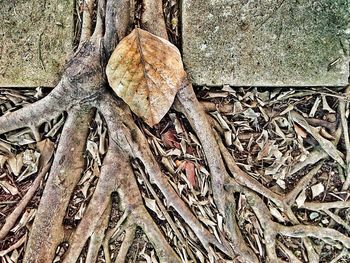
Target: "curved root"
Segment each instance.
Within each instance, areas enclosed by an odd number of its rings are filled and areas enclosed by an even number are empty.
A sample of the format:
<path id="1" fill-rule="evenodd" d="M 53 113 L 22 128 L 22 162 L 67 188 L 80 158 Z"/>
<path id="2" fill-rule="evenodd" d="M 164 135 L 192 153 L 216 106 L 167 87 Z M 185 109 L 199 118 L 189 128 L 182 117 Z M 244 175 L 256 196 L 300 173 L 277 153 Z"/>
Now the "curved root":
<path id="1" fill-rule="evenodd" d="M 64 99 L 59 99 L 51 94 L 38 101 L 24 107 L 14 112 L 10 112 L 0 117 L 0 134 L 2 134 L 14 130 L 20 129 L 25 127 L 29 127 L 35 130 L 35 129 L 39 128 L 42 123 L 47 122 L 56 117 L 60 115 L 62 111 L 62 106 L 64 109 L 67 105 Z M 62 85 L 60 81 L 60 84 L 55 89 L 61 89 Z"/>
<path id="2" fill-rule="evenodd" d="M 144 136 L 137 126 L 136 126 L 127 110 L 121 106 L 109 97 L 105 97 L 104 99 L 99 101 L 99 107 L 101 112 L 103 112 L 107 123 L 110 128 L 111 136 L 120 148 L 128 151 L 128 152 L 133 158 L 137 158 L 142 161 L 150 177 L 152 183 L 154 183 L 160 190 L 164 196 L 167 202 L 167 205 L 173 207 L 181 216 L 192 229 L 199 239 L 205 248 L 209 248 L 209 244 L 213 244 L 218 248 L 229 255 L 233 255 L 228 244 L 221 244 L 207 229 L 206 230 L 181 199 L 165 177 L 148 146 L 148 143 Z M 123 120 L 123 123 L 117 122 L 114 121 L 114 116 L 119 116 L 119 119 Z"/>
<path id="3" fill-rule="evenodd" d="M 100 248 L 102 245 L 105 236 L 105 232 L 108 226 L 111 209 L 111 203 L 109 203 L 109 204 L 102 216 L 99 223 L 95 228 L 95 229 L 91 236 L 87 253 L 86 260 L 87 263 L 92 263 L 97 262 L 97 259 Z"/>

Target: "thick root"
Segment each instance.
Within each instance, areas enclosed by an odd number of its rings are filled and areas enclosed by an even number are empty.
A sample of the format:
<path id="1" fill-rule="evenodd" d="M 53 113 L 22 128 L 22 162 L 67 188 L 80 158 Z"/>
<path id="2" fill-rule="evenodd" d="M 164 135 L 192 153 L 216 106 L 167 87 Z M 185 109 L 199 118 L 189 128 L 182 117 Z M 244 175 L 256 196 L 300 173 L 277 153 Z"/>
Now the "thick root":
<path id="1" fill-rule="evenodd" d="M 81 32 L 80 41 L 78 49 L 80 48 L 82 44 L 86 42 L 88 40 L 92 34 L 93 29 L 92 24 L 94 8 L 95 0 L 84 0 L 83 5 L 83 15 L 82 28 Z"/>
<path id="2" fill-rule="evenodd" d="M 108 209 L 110 205 L 112 192 L 116 190 L 118 186 L 118 177 L 122 168 L 117 160 L 121 158 L 118 153 L 109 149 L 102 165 L 100 177 L 93 195 L 81 221 L 69 241 L 70 246 L 66 253 L 64 262 L 71 262 L 73 263 L 77 261 L 82 250 L 86 242 L 94 232 L 101 219 Z"/>
<path id="3" fill-rule="evenodd" d="M 137 126 L 134 123 L 130 114 L 123 103 L 118 103 L 109 97 L 105 97 L 104 99 L 99 101 L 98 107 L 102 113 L 103 111 L 107 123 L 110 129 L 111 136 L 118 146 L 129 153 L 131 157 L 140 159 L 150 177 L 151 182 L 157 185 L 167 201 L 167 205 L 173 207 L 181 216 L 192 229 L 199 239 L 205 248 L 209 248 L 209 245 L 212 244 L 227 254 L 233 256 L 231 249 L 227 243 L 222 244 L 206 229 L 202 225 L 189 209 L 185 203 L 183 202 L 162 172 L 152 153 L 149 148 L 148 143 L 144 136 Z M 115 122 L 115 116 L 117 116 L 124 122 Z"/>
<path id="4" fill-rule="evenodd" d="M 123 240 L 122 244 L 120 248 L 117 256 L 115 260 L 115 262 L 126 262 L 127 256 L 127 254 L 132 244 L 135 237 L 136 226 L 131 226 L 125 230 L 125 236 Z"/>
<path id="5" fill-rule="evenodd" d="M 51 94 L 38 101 L 24 107 L 14 112 L 8 113 L 0 117 L 0 134 L 19 129 L 26 127 L 32 128 L 34 130 L 40 127 L 41 123 L 47 122 L 56 117 L 60 115 L 62 111 L 62 107 L 67 107 L 65 100 L 57 98 Z M 55 89 L 61 89 L 62 82 Z"/>
<path id="6" fill-rule="evenodd" d="M 130 164 L 129 159 L 122 151 L 117 144 L 112 141 L 111 144 L 111 151 L 114 157 L 114 165 L 119 164 L 119 172 L 117 178 L 118 189 L 117 192 L 121 200 L 121 207 L 127 217 L 125 221 L 128 224 L 127 229 L 134 226 L 132 225 L 140 226 L 144 231 L 156 251 L 160 261 L 163 262 L 181 262 L 178 256 L 168 243 L 163 234 L 151 217 L 145 208 L 143 202 L 140 191 L 139 191 L 135 177 Z M 110 136 L 113 137 L 113 128 L 109 127 L 111 132 Z M 131 243 L 130 239 L 127 243 Z"/>
<path id="7" fill-rule="evenodd" d="M 96 227 L 90 238 L 90 239 L 86 260 L 87 263 L 93 263 L 97 262 L 97 259 L 99 251 L 103 243 L 103 242 L 105 235 L 106 229 L 107 229 L 110 217 L 111 208 L 111 204 L 110 202 L 107 208 L 103 214 L 98 225 Z"/>
<path id="8" fill-rule="evenodd" d="M 106 8 L 105 25 L 105 33 L 103 39 L 106 56 L 109 58 L 114 49 L 119 41 L 126 36 L 131 26 L 131 20 L 130 16 L 131 12 L 130 1 L 128 0 L 107 0 Z"/>
<path id="9" fill-rule="evenodd" d="M 143 13 L 141 19 L 142 27 L 153 34 L 161 37 L 165 39 L 168 39 L 168 37 L 164 18 L 163 13 L 163 8 L 162 1 L 156 0 L 157 1 L 151 0 L 143 0 Z"/>
<path id="10" fill-rule="evenodd" d="M 87 137 L 89 129 L 87 124 L 91 121 L 93 111 L 89 109 L 80 109 L 68 115 L 68 118 L 63 130 L 64 137 L 61 138 L 55 157 L 37 213 L 31 230 L 29 239 L 24 258 L 24 262 L 51 262 L 54 258 L 57 245 L 64 240 L 64 235 L 63 220 L 70 197 L 74 189 L 80 178 L 84 165 L 84 161 L 83 156 Z"/>

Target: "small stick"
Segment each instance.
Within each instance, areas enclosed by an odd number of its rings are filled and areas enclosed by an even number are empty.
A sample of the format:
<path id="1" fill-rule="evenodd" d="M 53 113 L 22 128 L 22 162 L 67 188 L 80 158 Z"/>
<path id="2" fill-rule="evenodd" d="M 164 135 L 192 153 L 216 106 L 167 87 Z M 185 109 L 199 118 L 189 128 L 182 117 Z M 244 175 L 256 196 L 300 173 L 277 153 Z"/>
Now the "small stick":
<path id="1" fill-rule="evenodd" d="M 348 190 L 350 185 L 350 144 L 349 135 L 348 120 L 346 117 L 346 105 L 345 101 L 340 100 L 339 103 L 339 108 L 341 119 L 341 121 L 343 129 L 343 133 L 346 151 L 346 160 L 345 175 L 346 179 L 343 185 L 342 190 Z"/>

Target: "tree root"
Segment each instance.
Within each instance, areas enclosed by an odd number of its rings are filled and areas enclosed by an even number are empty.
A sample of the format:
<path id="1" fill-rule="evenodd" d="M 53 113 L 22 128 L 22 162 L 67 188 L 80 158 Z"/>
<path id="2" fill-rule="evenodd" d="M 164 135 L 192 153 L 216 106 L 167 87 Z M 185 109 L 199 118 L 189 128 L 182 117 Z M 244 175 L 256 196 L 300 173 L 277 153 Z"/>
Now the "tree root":
<path id="1" fill-rule="evenodd" d="M 93 30 L 92 24 L 93 18 L 94 8 L 95 0 L 84 0 L 83 3 L 83 11 L 82 30 L 80 42 L 80 46 L 81 45 L 85 42 L 91 37 Z M 78 47 L 78 48 L 79 49 L 81 46 Z"/>
<path id="2" fill-rule="evenodd" d="M 125 230 L 125 236 L 123 240 L 122 244 L 120 248 L 117 256 L 115 260 L 115 262 L 126 262 L 127 254 L 132 244 L 135 237 L 135 235 L 136 227 L 132 226 Z"/>
<path id="3" fill-rule="evenodd" d="M 102 216 L 100 221 L 98 225 L 96 226 L 94 231 L 91 236 L 87 253 L 86 260 L 87 263 L 92 263 L 97 262 L 97 259 L 100 248 L 102 246 L 105 235 L 105 232 L 108 226 L 109 218 L 111 210 L 111 204 L 109 204 L 109 205 Z"/>
<path id="4" fill-rule="evenodd" d="M 110 149 L 109 149 L 103 163 L 99 180 L 95 190 L 82 219 L 74 233 L 70 238 L 70 244 L 72 244 L 66 254 L 64 262 L 76 262 L 86 242 L 94 232 L 101 220 L 110 208 L 111 198 L 112 192 L 116 190 L 118 186 L 118 175 L 122 168 L 120 166 L 120 162 L 115 162 L 121 157 L 116 153 Z M 97 206 L 100 209 L 96 209 Z"/>
<path id="5" fill-rule="evenodd" d="M 68 105 L 63 101 L 57 99 L 53 94 L 44 98 L 14 112 L 10 112 L 0 117 L 0 134 L 25 127 L 29 127 L 33 129 L 38 129 L 42 123 L 47 122 L 56 117 L 60 115 L 62 107 L 64 108 Z M 60 89 L 61 83 L 55 88 Z"/>
<path id="6" fill-rule="evenodd" d="M 114 160 L 116 162 L 120 164 L 120 171 L 119 176 L 116 176 L 118 183 L 118 187 L 117 192 L 121 200 L 121 208 L 127 216 L 126 220 L 127 224 L 126 229 L 135 225 L 140 226 L 144 231 L 150 241 L 153 245 L 161 262 L 181 262 L 175 251 L 170 246 L 164 237 L 163 233 L 160 230 L 149 214 L 144 206 L 143 201 L 136 182 L 135 176 L 133 173 L 128 157 L 119 151 L 121 151 L 118 144 L 111 142 L 113 156 L 119 156 L 119 158 Z M 110 134 L 112 139 L 113 133 Z"/>
<path id="7" fill-rule="evenodd" d="M 189 241 L 179 229 L 176 219 L 180 217 L 189 230 L 201 244 L 208 254 L 216 252 L 226 259 L 234 259 L 240 262 L 259 262 L 258 257 L 247 244 L 237 221 L 235 193 L 245 196 L 249 206 L 261 227 L 267 256 L 269 262 L 280 262 L 276 249 L 281 248 L 291 261 L 299 261 L 278 239 L 279 235 L 302 238 L 311 262 L 319 260 L 308 237 L 317 238 L 338 248 L 350 249 L 350 238 L 334 229 L 300 224 L 292 209 L 299 194 L 311 181 L 328 155 L 324 150 L 314 151 L 312 159 L 292 168 L 292 174 L 309 165 L 316 166 L 300 180 L 295 189 L 285 195 L 277 194 L 239 168 L 230 152 L 223 144 L 220 135 L 214 130 L 215 126 L 205 111 L 212 109 L 213 105 L 199 103 L 190 83 L 184 83 L 175 100 L 174 108 L 185 116 L 199 139 L 211 174 L 211 181 L 214 203 L 224 219 L 224 229 L 218 238 L 204 226 L 182 199 L 162 171 L 153 154 L 144 135 L 136 124 L 128 106 L 108 90 L 104 72 L 106 61 L 119 40 L 126 35 L 130 27 L 130 1 L 99 0 L 97 5 L 96 26 L 92 28 L 96 0 L 85 0 L 81 39 L 78 50 L 67 64 L 65 72 L 59 84 L 48 96 L 33 104 L 0 117 L 0 134 L 25 127 L 31 127 L 36 138 L 40 140 L 38 129 L 42 124 L 65 111 L 68 115 L 30 234 L 23 262 L 50 262 L 54 259 L 57 246 L 66 240 L 70 245 L 63 258 L 63 262 L 75 262 L 86 256 L 86 262 L 95 262 L 102 246 L 105 262 L 124 262 L 134 241 L 136 228 L 141 228 L 154 248 L 160 262 L 179 262 L 196 258 Z M 82 218 L 77 227 L 68 233 L 64 228 L 63 221 L 72 194 L 85 166 L 84 153 L 89 131 L 89 124 L 96 108 L 108 126 L 108 151 L 103 161 L 98 182 Z M 157 204 L 175 236 L 181 242 L 187 258 L 171 246 L 165 235 L 146 208 L 131 163 L 136 164 L 145 187 Z M 144 0 L 144 12 L 140 22 L 152 33 L 167 39 L 161 1 Z M 0 238 L 6 235 L 34 194 L 49 165 L 43 166 L 32 187 L 7 220 L 0 233 Z M 347 229 L 347 225 L 329 209 L 349 208 L 348 202 L 311 203 L 307 201 L 300 207 L 317 211 L 322 210 Z M 119 209 L 123 214 L 114 228 L 108 228 L 113 192 L 117 192 L 119 199 Z M 289 226 L 274 222 L 265 200 L 276 206 L 278 211 L 284 215 Z M 111 256 L 108 245 L 124 232 L 124 238 L 116 256 Z M 320 137 L 316 137 L 323 147 L 337 147 Z M 347 121 L 342 119 L 343 130 L 347 130 Z M 344 166 L 337 154 L 334 159 Z M 170 206 L 176 213 L 175 217 L 169 210 Z M 166 205 L 160 199 L 159 195 L 163 195 Z M 345 106 L 341 105 L 341 111 L 344 115 Z M 347 154 L 346 166 L 349 167 L 349 159 Z M 82 255 L 86 245 L 88 253 Z M 300 117 L 304 126 L 311 129 Z M 225 107 L 229 112 L 232 107 Z"/>
<path id="8" fill-rule="evenodd" d="M 83 108 L 75 111 L 68 115 L 68 118 L 63 130 L 64 137 L 60 140 L 56 154 L 45 188 L 31 231 L 23 262 L 51 262 L 55 254 L 56 248 L 64 239 L 64 231 L 62 223 L 70 197 L 74 189 L 80 178 L 84 165 L 83 153 L 88 133 L 88 128 L 86 124 L 89 123 L 92 117 L 92 111 Z"/>
<path id="9" fill-rule="evenodd" d="M 131 157 L 141 160 L 146 170 L 150 176 L 151 182 L 157 185 L 167 201 L 167 205 L 173 207 L 181 216 L 192 229 L 199 239 L 205 248 L 209 248 L 209 244 L 213 244 L 224 252 L 229 254 L 230 248 L 220 243 L 209 231 L 205 229 L 180 198 L 176 192 L 164 176 L 160 168 L 148 146 L 148 143 L 143 134 L 135 124 L 132 119 L 130 112 L 123 105 L 121 106 L 109 97 L 99 100 L 99 110 L 104 113 L 105 118 L 109 128 L 110 128 L 111 137 L 121 149 L 128 152 Z M 115 116 L 117 116 L 124 122 L 115 122 Z"/>

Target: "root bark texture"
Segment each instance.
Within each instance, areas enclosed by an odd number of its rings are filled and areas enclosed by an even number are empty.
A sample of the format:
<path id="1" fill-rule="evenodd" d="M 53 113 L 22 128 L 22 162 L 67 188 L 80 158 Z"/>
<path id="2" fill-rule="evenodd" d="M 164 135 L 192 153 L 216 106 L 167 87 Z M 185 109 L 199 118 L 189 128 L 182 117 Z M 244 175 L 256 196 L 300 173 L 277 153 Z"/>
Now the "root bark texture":
<path id="1" fill-rule="evenodd" d="M 103 257 L 105 262 L 125 262 L 129 252 L 134 243 L 137 228 L 141 228 L 160 262 L 179 262 L 191 260 L 232 261 L 251 263 L 261 261 L 265 253 L 268 262 L 281 262 L 277 247 L 293 262 L 300 260 L 281 241 L 281 237 L 301 238 L 306 248 L 309 262 L 318 261 L 318 256 L 314 250 L 310 236 L 339 249 L 350 250 L 350 237 L 335 229 L 301 224 L 294 213 L 298 197 L 310 183 L 322 166 L 322 162 L 330 155 L 323 149 L 315 150 L 310 154 L 310 158 L 290 169 L 291 174 L 313 165 L 290 193 L 277 193 L 240 168 L 235 159 L 222 140 L 224 131 L 206 112 L 217 108 L 211 104 L 199 102 L 188 80 L 184 81 L 183 86 L 176 96 L 173 109 L 184 116 L 199 140 L 206 164 L 210 171 L 209 179 L 216 218 L 221 218 L 222 224 L 198 218 L 202 215 L 188 205 L 191 200 L 186 203 L 181 192 L 165 173 L 163 167 L 158 163 L 138 120 L 132 114 L 128 106 L 109 89 L 104 72 L 107 60 L 117 44 L 132 28 L 130 15 L 131 11 L 130 0 L 108 1 L 85 0 L 84 5 L 81 39 L 78 49 L 68 62 L 59 84 L 50 94 L 37 102 L 0 117 L 0 134 L 27 127 L 31 128 L 37 140 L 42 140 L 39 131 L 42 124 L 65 112 L 67 116 L 51 166 L 51 157 L 44 162 L 31 189 L 25 194 L 22 200 L 6 220 L 0 231 L 0 239 L 7 235 L 49 172 L 33 224 L 29 230 L 29 238 L 25 249 L 24 262 L 53 262 L 57 249 L 65 241 L 69 247 L 60 255 L 63 262 L 76 262 L 83 259 L 87 262 L 96 262 L 97 258 Z M 91 163 L 85 158 L 92 148 L 104 154 L 96 184 L 89 190 L 83 215 L 74 229 L 68 231 L 63 222 L 76 186 L 83 177 L 84 169 Z M 144 0 L 141 26 L 154 34 L 167 39 L 167 33 L 163 15 L 162 1 Z M 349 201 L 321 203 L 305 202 L 298 208 L 324 212 L 349 231 L 349 226 L 337 213 L 342 209 L 349 208 Z M 101 147 L 88 146 L 90 127 L 95 111 L 100 115 L 108 130 L 108 137 Z M 239 210 L 249 209 L 247 218 L 255 223 L 263 242 L 258 249 L 252 246 L 252 241 L 243 233 L 242 223 L 238 216 Z M 154 200 L 163 217 L 167 228 L 155 220 L 155 215 L 146 207 L 145 193 Z M 346 182 L 344 192 L 349 188 L 349 153 L 344 163 L 337 151 L 332 157 L 346 169 Z M 117 206 L 119 214 L 117 225 L 113 226 L 109 222 L 113 214 L 113 192 L 118 196 Z M 317 140 L 323 148 L 335 149 L 340 135 L 332 143 L 317 134 Z M 344 139 L 349 149 L 348 122 L 343 116 L 341 120 L 342 129 L 347 132 Z M 290 113 L 311 132 L 313 131 L 299 113 Z M 110 251 L 117 238 L 122 238 L 118 252 Z M 283 221 L 278 223 L 271 215 L 271 206 Z M 345 115 L 345 102 L 340 104 L 340 111 Z M 18 247 L 25 242 L 23 238 L 18 241 Z M 103 151 L 105 143 L 108 147 L 105 156 Z M 168 238 L 165 229 L 173 234 Z M 224 111 L 233 110 L 229 105 Z M 96 25 L 92 27 L 96 16 Z M 217 224 L 219 231 L 214 231 Z M 242 208 L 242 202 L 247 206 Z"/>
<path id="2" fill-rule="evenodd" d="M 63 221 L 70 198 L 75 186 L 78 182 L 85 165 L 83 156 L 85 148 L 85 144 L 88 133 L 88 125 L 91 121 L 92 111 L 90 110 L 79 109 L 72 112 L 69 116 L 63 130 L 64 137 L 61 138 L 56 154 L 46 185 L 30 234 L 24 259 L 25 262 L 51 262 L 55 254 L 56 248 L 65 238 L 64 234 Z"/>

